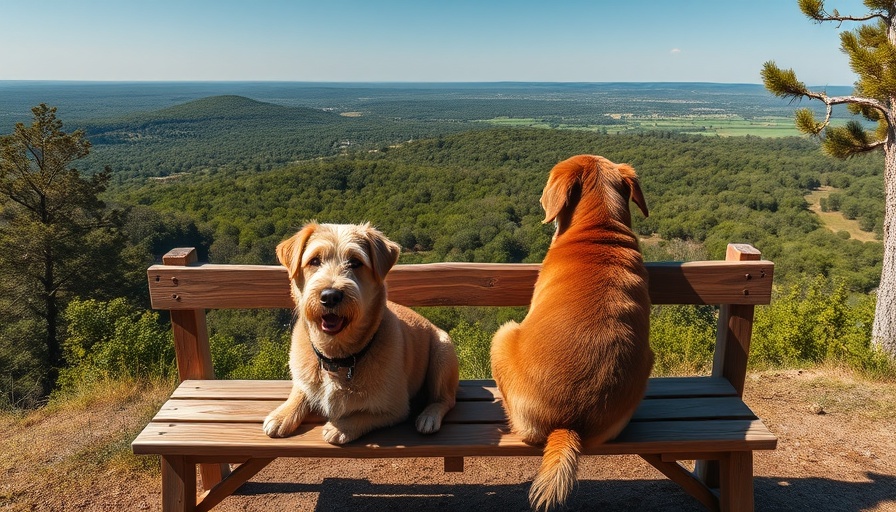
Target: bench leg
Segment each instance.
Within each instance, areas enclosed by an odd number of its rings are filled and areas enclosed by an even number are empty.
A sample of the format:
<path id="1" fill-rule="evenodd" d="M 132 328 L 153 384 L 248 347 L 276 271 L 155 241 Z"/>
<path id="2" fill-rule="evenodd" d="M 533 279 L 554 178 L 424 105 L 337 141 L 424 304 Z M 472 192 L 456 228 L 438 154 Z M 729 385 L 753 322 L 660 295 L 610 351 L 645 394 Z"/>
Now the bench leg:
<path id="1" fill-rule="evenodd" d="M 754 508 L 753 467 L 753 458 L 751 450 L 744 452 L 732 452 L 720 462 L 720 503 L 722 512 L 752 512 Z"/>
<path id="2" fill-rule="evenodd" d="M 464 457 L 444 457 L 444 472 L 464 472 Z"/>
<path id="3" fill-rule="evenodd" d="M 196 505 L 196 469 L 194 463 L 188 463 L 185 456 L 162 456 L 161 460 L 162 478 L 162 512 L 194 512 Z"/>
<path id="4" fill-rule="evenodd" d="M 207 491 L 214 487 L 229 476 L 230 472 L 229 464 L 199 464 L 200 486 Z"/>

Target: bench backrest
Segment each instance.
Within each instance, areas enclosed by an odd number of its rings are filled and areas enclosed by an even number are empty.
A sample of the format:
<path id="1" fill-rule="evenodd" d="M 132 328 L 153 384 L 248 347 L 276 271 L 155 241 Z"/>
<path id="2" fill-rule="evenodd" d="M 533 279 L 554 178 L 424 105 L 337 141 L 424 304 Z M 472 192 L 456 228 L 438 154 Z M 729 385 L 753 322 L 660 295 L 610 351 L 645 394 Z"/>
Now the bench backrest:
<path id="1" fill-rule="evenodd" d="M 201 264 L 196 262 L 196 251 L 191 248 L 179 248 L 166 254 L 161 265 L 153 265 L 148 270 L 149 288 L 152 307 L 171 311 L 179 374 L 182 380 L 214 378 L 205 323 L 205 309 L 292 308 L 287 272 L 281 266 Z M 725 261 L 716 261 L 647 263 L 652 304 L 704 304 L 720 306 L 719 324 L 712 375 L 725 377 L 742 393 L 751 334 L 754 306 L 770 303 L 774 263 L 760 259 L 760 252 L 747 244 L 729 244 Z M 395 266 L 387 276 L 389 300 L 409 306 L 528 306 L 540 265 L 532 264 L 434 263 Z"/>

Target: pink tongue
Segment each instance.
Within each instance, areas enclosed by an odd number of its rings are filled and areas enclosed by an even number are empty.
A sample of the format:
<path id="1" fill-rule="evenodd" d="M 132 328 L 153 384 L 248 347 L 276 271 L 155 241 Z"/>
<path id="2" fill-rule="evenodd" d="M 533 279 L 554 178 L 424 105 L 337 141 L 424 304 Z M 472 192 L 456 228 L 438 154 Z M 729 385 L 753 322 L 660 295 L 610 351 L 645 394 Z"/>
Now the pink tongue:
<path id="1" fill-rule="evenodd" d="M 336 334 L 342 330 L 344 321 L 342 317 L 334 314 L 327 314 L 322 317 L 321 326 L 321 330 L 329 334 Z"/>

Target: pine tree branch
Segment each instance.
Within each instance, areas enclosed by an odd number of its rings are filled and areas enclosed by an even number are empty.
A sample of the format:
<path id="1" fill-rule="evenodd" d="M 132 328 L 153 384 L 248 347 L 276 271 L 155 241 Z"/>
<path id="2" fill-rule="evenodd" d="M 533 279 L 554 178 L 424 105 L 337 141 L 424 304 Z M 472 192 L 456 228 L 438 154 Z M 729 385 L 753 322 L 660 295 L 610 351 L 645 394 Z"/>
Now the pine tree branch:
<path id="1" fill-rule="evenodd" d="M 819 23 L 828 22 L 837 22 L 839 26 L 843 21 L 858 22 L 862 22 L 871 20 L 877 18 L 887 21 L 888 19 L 882 10 L 875 10 L 863 16 L 842 15 L 835 9 L 830 13 L 825 10 L 824 4 L 824 0 L 799 0 L 799 7 L 804 15 Z"/>

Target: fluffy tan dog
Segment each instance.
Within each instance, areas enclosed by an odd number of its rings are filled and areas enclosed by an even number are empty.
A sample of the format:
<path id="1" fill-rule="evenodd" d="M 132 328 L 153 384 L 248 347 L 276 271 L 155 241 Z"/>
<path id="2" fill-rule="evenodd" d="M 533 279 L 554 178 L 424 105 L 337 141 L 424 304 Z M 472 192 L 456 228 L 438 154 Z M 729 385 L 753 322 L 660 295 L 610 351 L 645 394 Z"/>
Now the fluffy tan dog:
<path id="1" fill-rule="evenodd" d="M 628 202 L 631 197 L 646 217 L 648 212 L 634 168 L 624 164 L 615 164 L 600 156 L 578 155 L 554 166 L 540 201 L 546 213 L 545 223 L 556 221 L 556 230 L 536 283 L 530 309 L 522 323 L 508 322 L 495 334 L 491 351 L 493 375 L 502 393 L 511 428 L 531 444 L 545 444 L 543 461 L 529 494 L 530 506 L 538 511 L 563 505 L 576 482 L 576 471 L 583 438 L 602 443 L 615 437 L 627 424 L 643 396 L 654 359 L 648 341 L 650 305 L 645 271 L 637 239 L 632 230 Z"/>
<path id="2" fill-rule="evenodd" d="M 412 310 L 388 301 L 384 278 L 399 257 L 400 247 L 369 225 L 339 225 L 310 223 L 294 236 L 280 243 L 276 250 L 279 260 L 288 269 L 297 316 L 292 336 L 290 363 L 293 385 L 290 397 L 264 420 L 263 429 L 270 437 L 284 437 L 294 432 L 312 409 L 329 419 L 323 429 L 323 438 L 334 445 L 347 443 L 374 429 L 401 422 L 409 415 L 411 399 L 419 394 L 428 404 L 416 420 L 416 429 L 423 434 L 439 431 L 444 415 L 454 406 L 458 379 L 458 360 L 449 336 Z"/>

